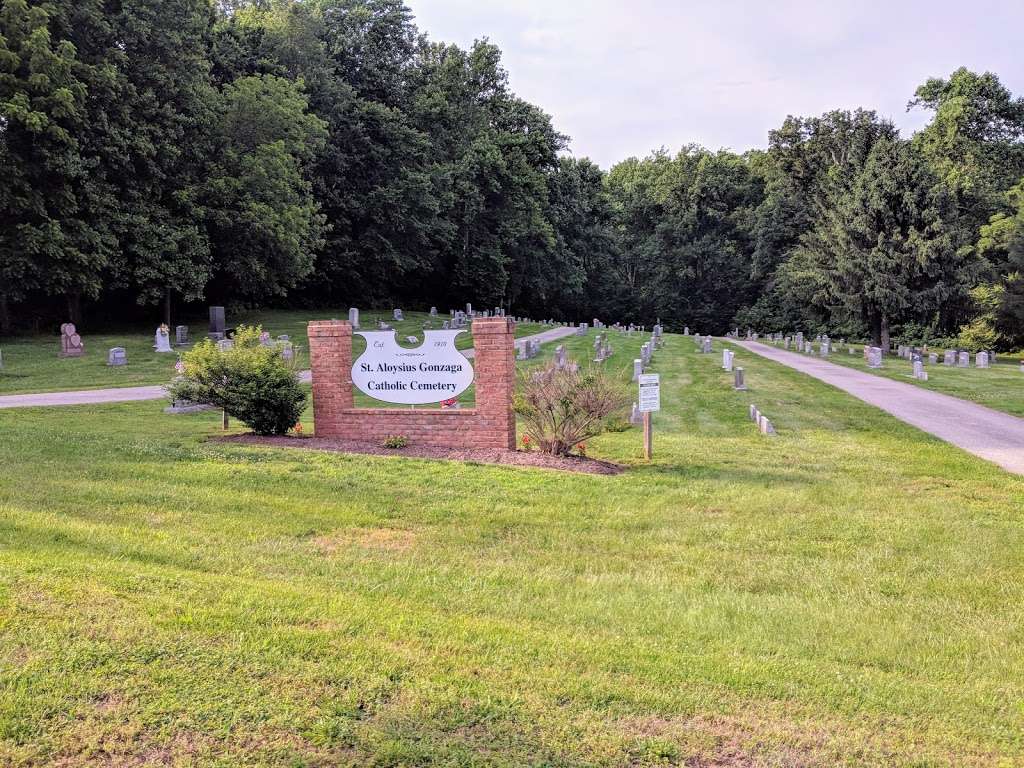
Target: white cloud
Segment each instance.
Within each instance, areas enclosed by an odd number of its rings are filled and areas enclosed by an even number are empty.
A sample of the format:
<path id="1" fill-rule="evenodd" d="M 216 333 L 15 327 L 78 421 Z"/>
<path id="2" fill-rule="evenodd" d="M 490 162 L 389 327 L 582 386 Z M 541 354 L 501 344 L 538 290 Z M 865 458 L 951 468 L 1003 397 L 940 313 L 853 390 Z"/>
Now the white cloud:
<path id="1" fill-rule="evenodd" d="M 946 76 L 959 66 L 995 71 L 1017 93 L 1024 92 L 1024 72 L 1016 32 L 1024 23 L 1024 7 L 1017 3 L 976 0 L 967 11 L 952 0 L 897 2 L 890 0 L 776 0 L 770 4 L 739 0 L 672 2 L 668 0 L 611 1 L 551 0 L 408 0 L 422 30 L 434 38 L 466 45 L 486 36 L 502 48 L 513 89 L 554 116 L 556 127 L 573 138 L 573 153 L 590 156 L 605 167 L 629 155 L 644 155 L 663 144 L 673 150 L 691 142 L 739 150 L 766 146 L 768 130 L 778 126 L 787 114 L 814 115 L 835 108 L 873 107 L 908 131 L 919 128 L 926 116 L 904 110 L 916 87 L 929 76 Z M 985 22 L 975 27 L 964 23 L 966 13 Z"/>

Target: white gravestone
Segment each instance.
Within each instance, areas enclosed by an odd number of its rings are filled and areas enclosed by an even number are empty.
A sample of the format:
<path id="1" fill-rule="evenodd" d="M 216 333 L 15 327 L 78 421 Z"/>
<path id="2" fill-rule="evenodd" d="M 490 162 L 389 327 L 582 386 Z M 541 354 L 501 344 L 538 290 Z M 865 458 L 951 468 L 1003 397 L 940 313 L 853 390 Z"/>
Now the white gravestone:
<path id="1" fill-rule="evenodd" d="M 169 330 L 162 326 L 156 330 L 154 340 L 154 345 L 156 353 L 169 353 L 173 352 L 170 342 L 170 337 Z"/>

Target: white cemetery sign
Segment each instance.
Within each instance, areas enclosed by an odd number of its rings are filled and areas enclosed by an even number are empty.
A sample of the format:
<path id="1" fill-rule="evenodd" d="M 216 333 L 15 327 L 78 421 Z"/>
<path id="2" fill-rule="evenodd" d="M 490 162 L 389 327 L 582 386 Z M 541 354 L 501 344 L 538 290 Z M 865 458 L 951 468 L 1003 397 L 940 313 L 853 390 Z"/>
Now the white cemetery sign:
<path id="1" fill-rule="evenodd" d="M 639 393 L 639 408 L 640 412 L 652 412 L 660 410 L 660 381 L 659 374 L 643 374 L 638 377 Z"/>
<path id="2" fill-rule="evenodd" d="M 405 404 L 430 404 L 456 397 L 472 385 L 474 377 L 473 369 L 467 358 L 456 349 L 455 338 L 465 330 L 425 330 L 424 341 L 419 347 L 412 349 L 403 348 L 397 343 L 395 330 L 358 332 L 367 340 L 367 350 L 353 363 L 352 382 L 361 391 L 374 398 L 385 402 Z"/>

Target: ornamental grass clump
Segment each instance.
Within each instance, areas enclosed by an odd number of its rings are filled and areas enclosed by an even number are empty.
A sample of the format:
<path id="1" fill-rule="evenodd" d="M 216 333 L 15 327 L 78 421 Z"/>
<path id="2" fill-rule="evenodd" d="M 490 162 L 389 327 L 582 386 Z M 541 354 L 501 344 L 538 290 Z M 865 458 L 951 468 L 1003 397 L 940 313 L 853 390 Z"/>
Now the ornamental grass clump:
<path id="1" fill-rule="evenodd" d="M 631 402 L 628 391 L 622 380 L 598 368 L 584 369 L 553 366 L 529 369 L 520 372 L 514 410 L 521 419 L 525 436 L 524 445 L 552 455 L 567 455 L 577 446 L 605 431 L 607 424 L 614 421 Z"/>
<path id="2" fill-rule="evenodd" d="M 284 435 L 298 423 L 308 398 L 291 364 L 284 360 L 279 347 L 260 344 L 260 326 L 239 326 L 230 349 L 221 350 L 213 341 L 205 340 L 183 355 L 180 374 L 168 388 L 171 398 L 215 406 L 248 426 L 258 435 Z"/>

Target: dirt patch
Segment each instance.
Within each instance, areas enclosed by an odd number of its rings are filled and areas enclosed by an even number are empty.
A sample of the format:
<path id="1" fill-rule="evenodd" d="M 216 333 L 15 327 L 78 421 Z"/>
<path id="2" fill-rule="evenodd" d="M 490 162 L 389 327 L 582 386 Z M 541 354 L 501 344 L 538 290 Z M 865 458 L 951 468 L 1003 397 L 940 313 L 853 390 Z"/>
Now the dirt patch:
<path id="1" fill-rule="evenodd" d="M 626 736 L 645 741 L 653 740 L 677 746 L 681 764 L 689 768 L 814 768 L 847 764 L 868 766 L 919 765 L 982 766 L 994 764 L 997 760 L 995 755 L 962 745 L 947 748 L 945 744 L 928 744 L 916 737 L 910 725 L 908 731 L 893 724 L 882 724 L 866 720 L 850 722 L 793 720 L 766 704 L 762 712 L 741 714 L 736 716 L 703 714 L 667 718 L 656 716 L 624 717 L 616 720 L 612 726 Z"/>
<path id="2" fill-rule="evenodd" d="M 413 445 L 398 449 L 388 449 L 376 443 L 332 438 L 301 437 L 264 437 L 251 434 L 217 437 L 217 441 L 238 443 L 379 456 L 396 456 L 539 468 L 600 475 L 618 475 L 626 469 L 621 465 L 578 456 L 560 457 L 534 452 L 494 449 L 462 449 Z"/>
<path id="3" fill-rule="evenodd" d="M 390 528 L 372 528 L 368 529 L 355 529 L 336 531 L 313 539 L 313 544 L 322 554 L 329 555 L 333 554 L 340 549 L 352 546 L 373 550 L 393 552 L 403 552 L 411 549 L 415 542 L 415 535 L 412 531 Z"/>

